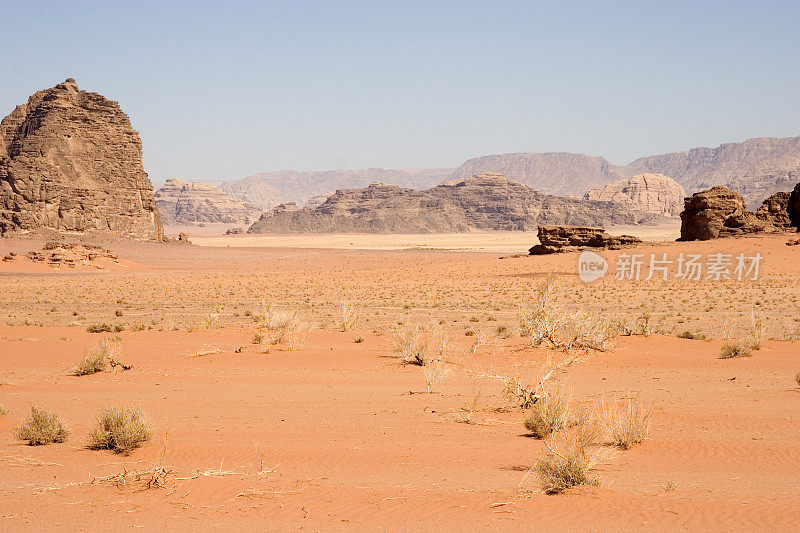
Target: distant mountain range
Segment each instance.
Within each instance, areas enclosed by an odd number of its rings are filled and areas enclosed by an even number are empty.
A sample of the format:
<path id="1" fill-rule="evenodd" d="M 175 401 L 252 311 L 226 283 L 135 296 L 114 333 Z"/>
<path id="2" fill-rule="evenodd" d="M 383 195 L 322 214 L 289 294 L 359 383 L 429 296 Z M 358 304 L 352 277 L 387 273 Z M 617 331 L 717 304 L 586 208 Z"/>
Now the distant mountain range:
<path id="1" fill-rule="evenodd" d="M 378 181 L 415 189 L 424 189 L 433 187 L 448 179 L 464 179 L 483 172 L 499 172 L 510 179 L 527 185 L 540 192 L 551 195 L 581 197 L 590 190 L 643 173 L 663 174 L 677 181 L 689 194 L 718 185 L 725 185 L 740 192 L 752 208 L 774 192 L 790 190 L 800 179 L 800 136 L 788 138 L 754 138 L 741 143 L 728 143 L 715 148 L 694 148 L 688 151 L 642 157 L 625 166 L 616 166 L 601 157 L 569 153 L 514 153 L 485 156 L 468 160 L 457 168 L 396 170 L 386 169 L 335 170 L 308 172 L 282 171 L 262 173 L 222 184 L 221 189 L 233 197 L 257 205 L 265 211 L 281 203 L 292 202 L 302 205 L 311 198 L 331 194 L 339 189 L 361 188 Z"/>

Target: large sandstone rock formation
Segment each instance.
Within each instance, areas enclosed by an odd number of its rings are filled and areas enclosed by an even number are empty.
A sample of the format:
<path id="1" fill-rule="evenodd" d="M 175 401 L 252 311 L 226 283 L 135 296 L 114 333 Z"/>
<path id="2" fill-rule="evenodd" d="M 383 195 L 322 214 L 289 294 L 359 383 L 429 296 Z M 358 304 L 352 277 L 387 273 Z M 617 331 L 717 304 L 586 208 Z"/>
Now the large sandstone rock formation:
<path id="1" fill-rule="evenodd" d="M 779 229 L 786 230 L 791 229 L 791 224 L 788 211 L 788 207 L 790 196 L 790 192 L 778 192 L 765 199 L 755 214 L 757 218 Z"/>
<path id="2" fill-rule="evenodd" d="M 800 232 L 800 182 L 794 188 L 790 195 L 787 205 L 787 215 L 790 220 L 791 226 L 798 229 Z"/>
<path id="3" fill-rule="evenodd" d="M 163 232 L 150 181 L 142 166 L 141 140 L 117 102 L 109 100 L 99 94 L 79 90 L 75 81 L 71 78 L 52 88 L 37 92 L 0 122 L 0 233 L 26 231 L 44 228 L 72 232 L 101 231 L 132 238 L 162 240 Z"/>
<path id="4" fill-rule="evenodd" d="M 777 229 L 769 223 L 756 217 L 752 212 L 747 211 L 743 197 L 738 193 L 721 186 L 715 186 L 708 190 L 696 193 L 685 199 L 685 207 L 681 215 L 682 224 L 680 241 L 703 240 L 762 232 L 777 231 Z"/>
<path id="5" fill-rule="evenodd" d="M 540 243 L 529 249 L 529 255 L 541 255 L 564 252 L 575 251 L 592 248 L 613 249 L 635 246 L 642 243 L 641 239 L 629 235 L 613 236 L 607 233 L 601 228 L 592 227 L 562 226 L 545 225 L 538 227 L 538 238 Z"/>
<path id="6" fill-rule="evenodd" d="M 260 216 L 261 210 L 254 205 L 239 201 L 232 198 L 213 185 L 200 182 L 189 182 L 175 178 L 166 180 L 164 185 L 155 192 L 155 199 L 162 216 L 164 225 L 181 224 L 212 223 L 232 223 L 250 225 Z"/>
<path id="7" fill-rule="evenodd" d="M 648 212 L 668 217 L 678 217 L 683 208 L 683 200 L 686 194 L 682 186 L 670 178 L 661 174 L 649 174 L 645 173 L 634 176 L 629 179 L 616 181 L 601 188 L 592 189 L 584 195 L 585 200 L 608 201 L 629 205 Z"/>
<path id="8" fill-rule="evenodd" d="M 249 229 L 249 233 L 413 233 L 464 232 L 484 230 L 532 230 L 541 223 L 584 225 L 602 225 L 652 223 L 660 217 L 614 203 L 561 198 L 541 194 L 529 187 L 513 181 L 498 173 L 483 173 L 464 180 L 450 180 L 428 190 L 420 191 L 376 182 L 363 189 L 339 190 L 314 209 L 300 209 L 294 204 L 284 204 L 265 214 Z"/>

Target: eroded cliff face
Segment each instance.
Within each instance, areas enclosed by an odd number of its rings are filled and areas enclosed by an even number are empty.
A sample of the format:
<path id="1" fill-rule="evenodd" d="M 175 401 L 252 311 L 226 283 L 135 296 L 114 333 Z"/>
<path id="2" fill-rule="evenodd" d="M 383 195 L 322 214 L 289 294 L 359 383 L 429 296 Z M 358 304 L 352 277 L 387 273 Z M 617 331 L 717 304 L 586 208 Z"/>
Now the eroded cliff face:
<path id="1" fill-rule="evenodd" d="M 589 200 L 614 202 L 636 207 L 638 209 L 667 217 L 678 217 L 683 209 L 683 201 L 686 194 L 682 186 L 672 179 L 661 174 L 652 174 L 646 173 L 634 176 L 629 179 L 616 181 L 603 187 L 590 190 L 583 198 Z"/>
<path id="2" fill-rule="evenodd" d="M 165 225 L 176 224 L 221 223 L 232 223 L 250 225 L 260 216 L 261 210 L 255 206 L 232 198 L 215 186 L 211 184 L 199 182 L 188 182 L 184 180 L 172 178 L 166 181 L 164 185 L 156 191 L 155 198 Z"/>
<path id="3" fill-rule="evenodd" d="M 495 230 L 532 231 L 541 223 L 583 225 L 635 224 L 653 222 L 660 217 L 611 202 L 597 202 L 544 195 L 525 185 L 513 181 L 498 173 L 485 172 L 466 179 L 450 180 L 430 189 L 420 191 L 377 182 L 365 188 L 338 190 L 320 205 L 311 209 L 299 209 L 295 204 L 284 204 L 265 214 L 249 229 L 249 233 L 432 233 Z"/>
<path id="4" fill-rule="evenodd" d="M 23 232 L 44 228 L 68 232 L 101 232 L 134 239 L 163 240 L 163 230 L 151 183 L 143 168 L 141 139 L 118 104 L 99 94 L 80 90 L 72 78 L 52 88 L 37 92 L 0 122 L 0 233 Z"/>

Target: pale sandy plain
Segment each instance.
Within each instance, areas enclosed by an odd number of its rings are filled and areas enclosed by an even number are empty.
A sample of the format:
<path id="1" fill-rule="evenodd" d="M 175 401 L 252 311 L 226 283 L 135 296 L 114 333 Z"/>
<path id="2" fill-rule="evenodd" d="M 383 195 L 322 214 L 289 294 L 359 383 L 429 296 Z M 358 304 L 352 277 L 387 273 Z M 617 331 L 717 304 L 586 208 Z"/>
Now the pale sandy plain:
<path id="1" fill-rule="evenodd" d="M 541 257 L 508 257 L 500 253 L 424 250 L 364 250 L 235 246 L 247 237 L 231 238 L 231 248 L 172 245 L 112 244 L 122 260 L 104 269 L 55 269 L 0 262 L 0 403 L 9 413 L 0 417 L 0 531 L 93 531 L 136 528 L 148 530 L 469 531 L 532 530 L 569 531 L 797 531 L 800 502 L 800 391 L 794 377 L 800 370 L 800 246 L 786 247 L 786 236 L 654 245 L 637 248 L 636 253 L 762 253 L 762 276 L 756 281 L 617 281 L 611 276 L 587 286 L 575 277 L 576 254 Z M 626 451 L 616 451 L 599 466 L 600 487 L 575 488 L 562 495 L 544 495 L 528 469 L 545 449 L 543 442 L 527 436 L 522 424 L 525 413 L 503 394 L 502 375 L 532 381 L 549 352 L 515 333 L 506 340 L 492 337 L 500 324 L 517 331 L 517 312 L 547 273 L 556 273 L 565 286 L 563 303 L 630 321 L 649 313 L 661 333 L 618 337 L 607 352 L 595 352 L 557 376 L 582 404 L 639 394 L 654 409 L 650 439 Z M 445 358 L 450 372 L 427 393 L 423 371 L 392 358 L 389 333 L 397 323 L 442 324 L 457 345 Z M 141 408 L 152 420 L 153 440 L 127 457 L 84 448 L 95 415 L 102 407 L 127 405 Z M 266 303 L 300 312 L 306 342 L 292 350 L 282 344 L 266 354 L 250 341 L 261 328 L 253 317 Z M 86 326 L 102 322 L 123 325 L 121 359 L 134 367 L 76 378 L 68 373 L 86 349 L 110 334 L 88 334 Z M 33 404 L 57 412 L 73 431 L 67 443 L 30 447 L 15 440 L 12 431 Z M 755 316 L 766 325 L 764 346 L 748 359 L 718 359 L 723 339 L 743 337 Z M 96 481 L 104 476 L 164 465 L 170 472 L 164 487 L 147 490 L 135 483 L 119 487 Z M 337 330 L 337 304 L 344 299 L 364 307 L 356 330 Z M 0 239 L 0 253 L 38 249 L 42 242 Z M 709 341 L 676 338 L 682 331 L 706 334 Z M 442 242 L 421 240 L 422 248 L 448 248 Z M 471 424 L 461 423 L 472 404 Z M 612 265 L 619 252 L 605 252 Z M 476 337 L 488 341 L 472 350 Z"/>

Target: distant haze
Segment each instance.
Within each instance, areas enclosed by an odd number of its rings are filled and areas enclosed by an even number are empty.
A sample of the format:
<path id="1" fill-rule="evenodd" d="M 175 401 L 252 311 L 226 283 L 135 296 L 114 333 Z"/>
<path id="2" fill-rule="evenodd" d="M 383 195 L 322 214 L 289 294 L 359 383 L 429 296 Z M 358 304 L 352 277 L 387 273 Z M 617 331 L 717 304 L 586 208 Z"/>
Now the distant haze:
<path id="1" fill-rule="evenodd" d="M 0 116 L 4 116 L 34 92 L 74 76 L 82 88 L 119 101 L 143 139 L 145 169 L 157 184 L 170 177 L 227 181 L 271 170 L 320 170 L 336 168 L 450 168 L 482 155 L 522 152 L 566 152 L 602 156 L 615 165 L 627 164 L 639 157 L 761 137 L 788 137 L 800 134 L 800 42 L 798 2 L 470 2 L 296 2 L 172 2 L 98 3 L 8 2 L 3 8 L 3 57 L 0 81 Z"/>

